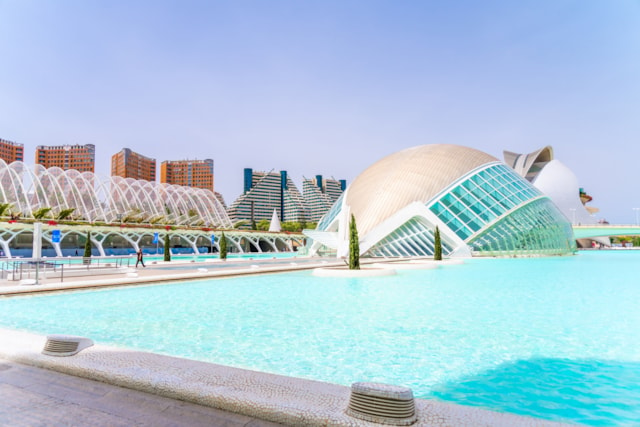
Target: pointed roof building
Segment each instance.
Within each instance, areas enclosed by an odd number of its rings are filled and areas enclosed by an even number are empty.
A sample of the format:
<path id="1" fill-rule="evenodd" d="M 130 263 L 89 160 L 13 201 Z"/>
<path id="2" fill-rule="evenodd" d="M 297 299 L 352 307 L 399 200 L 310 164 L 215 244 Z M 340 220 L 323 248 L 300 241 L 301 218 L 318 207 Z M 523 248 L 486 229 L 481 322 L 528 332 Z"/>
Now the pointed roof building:
<path id="1" fill-rule="evenodd" d="M 277 214 L 277 210 L 275 209 L 274 209 L 270 224 L 269 231 L 270 232 L 280 232 L 281 230 L 281 225 L 280 220 Z"/>

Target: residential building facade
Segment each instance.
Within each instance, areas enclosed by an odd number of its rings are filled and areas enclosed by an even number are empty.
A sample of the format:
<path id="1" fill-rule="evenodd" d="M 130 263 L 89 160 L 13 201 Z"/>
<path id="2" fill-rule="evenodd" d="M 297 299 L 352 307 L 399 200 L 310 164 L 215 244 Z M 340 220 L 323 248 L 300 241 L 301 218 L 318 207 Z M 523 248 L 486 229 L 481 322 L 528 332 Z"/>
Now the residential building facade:
<path id="1" fill-rule="evenodd" d="M 256 222 L 263 220 L 271 220 L 274 209 L 281 222 L 306 222 L 306 215 L 303 198 L 286 171 L 274 172 L 259 172 L 247 167 L 244 171 L 244 193 L 234 201 L 228 210 L 229 216 L 234 223 L 239 221 Z"/>
<path id="2" fill-rule="evenodd" d="M 4 160 L 7 163 L 11 163 L 15 161 L 24 161 L 24 148 L 23 144 L 18 143 L 6 140 L 0 138 L 0 159 Z"/>
<path id="3" fill-rule="evenodd" d="M 206 159 L 202 160 L 192 160 L 162 161 L 160 169 L 160 182 L 170 184 L 205 189 L 214 192 L 214 163 L 212 159 Z"/>
<path id="4" fill-rule="evenodd" d="M 111 159 L 111 176 L 119 176 L 125 178 L 130 178 L 152 182 L 156 182 L 156 159 L 150 158 L 135 152 L 127 148 L 123 148 L 121 151 L 113 155 Z"/>
<path id="5" fill-rule="evenodd" d="M 41 165 L 47 169 L 54 167 L 58 167 L 64 170 L 74 169 L 80 172 L 95 172 L 95 145 L 91 144 L 83 145 L 42 146 L 36 146 L 35 163 Z"/>
<path id="6" fill-rule="evenodd" d="M 325 179 L 321 175 L 317 175 L 312 179 L 303 179 L 303 197 L 305 205 L 307 221 L 317 223 L 329 210 L 342 194 L 346 188 L 346 180 Z"/>

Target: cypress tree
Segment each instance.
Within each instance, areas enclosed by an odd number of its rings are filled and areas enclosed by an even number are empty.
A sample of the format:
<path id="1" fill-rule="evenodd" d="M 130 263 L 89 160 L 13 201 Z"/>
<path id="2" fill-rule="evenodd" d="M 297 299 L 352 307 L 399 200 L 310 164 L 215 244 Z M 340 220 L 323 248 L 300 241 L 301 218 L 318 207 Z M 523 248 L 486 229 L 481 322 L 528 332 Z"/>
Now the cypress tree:
<path id="1" fill-rule="evenodd" d="M 85 264 L 89 264 L 91 262 L 89 258 L 91 257 L 91 249 L 92 247 L 90 237 L 91 239 L 91 232 L 87 230 L 87 235 L 85 244 L 84 248 L 84 252 L 83 256 Z"/>
<path id="2" fill-rule="evenodd" d="M 165 234 L 164 243 L 164 261 L 171 261 L 170 242 L 169 234 L 167 233 Z"/>
<path id="3" fill-rule="evenodd" d="M 227 243 L 226 238 L 224 234 L 224 232 L 222 232 L 219 245 L 220 249 L 220 259 L 225 260 L 227 259 Z"/>
<path id="4" fill-rule="evenodd" d="M 357 228 L 355 218 L 352 213 L 349 227 L 350 231 L 349 236 L 349 270 L 360 270 L 359 255 L 359 241 Z"/>
<path id="5" fill-rule="evenodd" d="M 436 226 L 434 238 L 434 260 L 441 261 L 442 259 L 442 247 L 440 234 L 438 226 Z"/>

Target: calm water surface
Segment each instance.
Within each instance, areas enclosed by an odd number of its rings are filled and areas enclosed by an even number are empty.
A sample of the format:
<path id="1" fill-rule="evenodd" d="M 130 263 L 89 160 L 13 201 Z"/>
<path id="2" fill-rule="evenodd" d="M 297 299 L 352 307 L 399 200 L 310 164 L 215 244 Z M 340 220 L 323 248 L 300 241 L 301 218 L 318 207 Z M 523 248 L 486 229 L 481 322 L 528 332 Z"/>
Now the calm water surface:
<path id="1" fill-rule="evenodd" d="M 135 348 L 235 366 L 349 385 L 355 381 L 376 381 L 409 386 L 417 397 L 432 398 L 554 420 L 597 425 L 640 425 L 640 251 L 592 251 L 569 257 L 522 259 L 469 259 L 462 265 L 450 265 L 434 270 L 401 271 L 394 277 L 359 279 L 315 278 L 308 272 L 208 280 L 173 284 L 0 299 L 0 326 L 46 334 L 60 333 L 87 336 L 102 344 Z"/>

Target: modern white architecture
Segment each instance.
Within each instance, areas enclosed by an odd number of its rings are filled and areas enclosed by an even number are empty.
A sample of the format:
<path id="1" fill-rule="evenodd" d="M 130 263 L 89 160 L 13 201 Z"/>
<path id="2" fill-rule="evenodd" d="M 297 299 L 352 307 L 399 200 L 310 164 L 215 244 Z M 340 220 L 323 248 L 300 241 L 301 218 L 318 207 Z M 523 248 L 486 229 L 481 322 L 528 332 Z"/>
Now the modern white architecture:
<path id="1" fill-rule="evenodd" d="M 409 148 L 388 156 L 375 163 L 358 176 L 314 230 L 304 231 L 310 239 L 309 252 L 334 251 L 340 258 L 348 255 L 348 226 L 351 215 L 356 218 L 361 255 L 389 257 L 412 256 L 431 256 L 434 252 L 434 234 L 437 226 L 440 230 L 444 255 L 505 256 L 557 255 L 574 253 L 576 247 L 571 225 L 550 198 L 504 163 L 486 153 L 470 148 L 455 145 L 435 144 Z"/>

